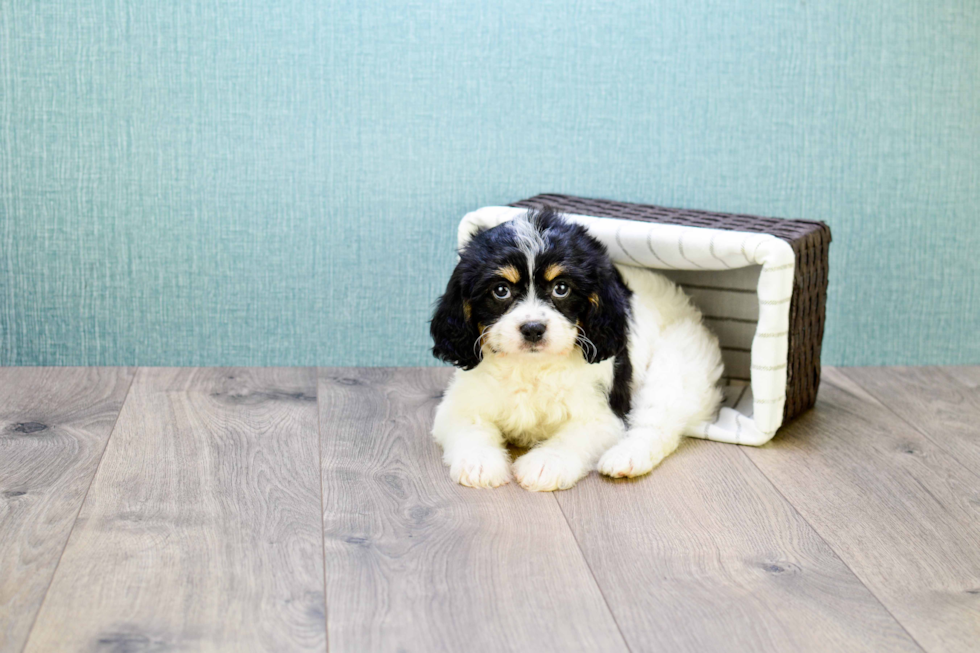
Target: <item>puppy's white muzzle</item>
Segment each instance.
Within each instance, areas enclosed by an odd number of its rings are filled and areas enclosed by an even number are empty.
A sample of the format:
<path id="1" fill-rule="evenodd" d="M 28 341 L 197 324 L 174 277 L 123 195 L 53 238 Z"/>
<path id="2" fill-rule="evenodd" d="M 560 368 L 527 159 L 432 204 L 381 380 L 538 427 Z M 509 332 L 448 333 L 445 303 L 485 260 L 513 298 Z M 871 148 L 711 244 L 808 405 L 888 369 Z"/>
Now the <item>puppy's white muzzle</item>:
<path id="1" fill-rule="evenodd" d="M 487 343 L 496 353 L 507 354 L 544 354 L 567 355 L 575 348 L 577 337 L 577 327 L 550 305 L 531 296 L 517 303 L 499 320 L 488 331 Z"/>

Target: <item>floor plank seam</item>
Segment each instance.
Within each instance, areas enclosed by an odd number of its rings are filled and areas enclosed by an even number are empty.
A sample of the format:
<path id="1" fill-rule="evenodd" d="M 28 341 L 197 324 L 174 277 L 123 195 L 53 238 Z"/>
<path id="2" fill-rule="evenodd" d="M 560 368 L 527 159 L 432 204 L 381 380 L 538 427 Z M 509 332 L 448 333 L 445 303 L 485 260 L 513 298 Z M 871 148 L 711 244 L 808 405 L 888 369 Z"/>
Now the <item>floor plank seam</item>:
<path id="1" fill-rule="evenodd" d="M 27 632 L 27 636 L 21 649 L 21 653 L 27 649 L 33 635 L 33 630 L 48 598 L 48 594 L 55 579 L 62 560 L 69 543 L 79 516 L 84 506 L 91 488 L 98 474 L 107 449 L 118 424 L 121 415 L 128 400 L 131 389 L 141 368 L 136 367 L 132 376 L 102 450 L 99 457 L 99 461 L 91 477 L 79 506 L 72 520 L 72 524 L 61 551 L 40 605 L 35 613 L 30 627 Z"/>
<path id="2" fill-rule="evenodd" d="M 943 452 L 948 455 L 971 474 L 980 478 L 980 472 L 967 466 L 956 453 L 950 450 L 939 441 L 932 437 L 932 435 L 923 429 L 909 421 L 896 412 L 892 407 L 875 392 L 846 372 L 846 368 L 837 368 L 850 381 L 854 383 L 876 400 L 880 405 L 897 419 L 905 424 L 921 435 Z M 959 386 L 959 382 L 952 378 L 947 376 L 949 380 Z"/>
<path id="3" fill-rule="evenodd" d="M 323 484 L 323 440 L 320 415 L 320 367 L 315 367 L 315 376 L 316 418 L 318 443 L 318 461 L 320 496 L 320 513 L 321 523 L 320 530 L 321 548 L 323 563 L 323 592 L 325 652 L 330 653 L 330 644 L 328 622 L 327 591 L 325 533 L 325 523 L 324 519 L 325 511 Z"/>
<path id="4" fill-rule="evenodd" d="M 889 614 L 895 622 L 901 629 L 920 650 L 926 653 L 927 649 L 910 633 L 906 627 L 874 591 L 848 563 L 843 559 L 838 551 L 810 520 L 788 499 L 782 491 L 742 448 L 743 445 L 738 445 L 741 454 L 755 467 L 766 481 L 775 491 L 812 530 L 815 535 L 826 545 L 828 549 L 840 562 L 869 593 L 887 614 Z"/>
<path id="5" fill-rule="evenodd" d="M 568 518 L 558 498 L 552 492 L 552 498 L 554 499 L 574 541 L 581 558 L 589 571 L 590 576 L 601 596 L 609 614 L 614 623 L 627 651 L 632 653 L 632 649 L 624 634 L 615 614 L 608 601 L 601 585 L 598 581 L 572 527 Z"/>

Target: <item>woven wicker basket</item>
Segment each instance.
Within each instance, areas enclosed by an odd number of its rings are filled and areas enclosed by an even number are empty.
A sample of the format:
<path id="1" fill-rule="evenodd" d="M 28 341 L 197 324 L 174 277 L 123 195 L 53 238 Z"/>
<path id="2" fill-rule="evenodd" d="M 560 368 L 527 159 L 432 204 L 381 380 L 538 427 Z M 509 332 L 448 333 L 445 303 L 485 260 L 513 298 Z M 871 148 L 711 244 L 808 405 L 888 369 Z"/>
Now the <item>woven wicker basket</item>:
<path id="1" fill-rule="evenodd" d="M 828 280 L 828 255 L 831 238 L 829 227 L 821 221 L 791 220 L 670 208 L 552 194 L 543 194 L 514 203 L 514 207 L 533 208 L 552 207 L 564 213 L 731 231 L 770 234 L 789 243 L 795 255 L 794 281 L 790 310 L 787 358 L 786 397 L 783 413 L 783 424 L 815 404 L 820 378 L 820 357 L 826 310 L 826 295 Z"/>

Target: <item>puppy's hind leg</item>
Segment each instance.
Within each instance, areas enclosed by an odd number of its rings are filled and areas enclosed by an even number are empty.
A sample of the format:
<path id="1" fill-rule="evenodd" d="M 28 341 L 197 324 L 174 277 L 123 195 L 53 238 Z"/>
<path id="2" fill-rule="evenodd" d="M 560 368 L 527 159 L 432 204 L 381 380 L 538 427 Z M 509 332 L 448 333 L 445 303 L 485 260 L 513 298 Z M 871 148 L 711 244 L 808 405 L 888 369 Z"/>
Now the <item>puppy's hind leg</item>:
<path id="1" fill-rule="evenodd" d="M 721 400 L 721 394 L 716 385 L 721 372 L 720 352 L 715 339 L 696 322 L 684 321 L 667 328 L 659 342 L 644 385 L 635 391 L 626 438 L 607 451 L 599 460 L 598 472 L 611 477 L 636 477 L 647 473 L 678 448 L 684 430 L 689 424 L 701 422 L 715 411 Z"/>

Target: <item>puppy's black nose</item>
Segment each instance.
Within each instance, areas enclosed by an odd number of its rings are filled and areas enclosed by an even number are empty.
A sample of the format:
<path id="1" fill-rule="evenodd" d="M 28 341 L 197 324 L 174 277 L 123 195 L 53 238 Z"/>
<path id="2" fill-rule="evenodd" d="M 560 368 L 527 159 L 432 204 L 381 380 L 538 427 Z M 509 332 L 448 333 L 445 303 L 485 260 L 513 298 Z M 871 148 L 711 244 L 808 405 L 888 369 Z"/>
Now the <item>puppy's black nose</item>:
<path id="1" fill-rule="evenodd" d="M 546 325 L 541 322 L 529 322 L 521 325 L 520 330 L 525 340 L 530 343 L 535 343 L 541 340 L 546 330 Z"/>

